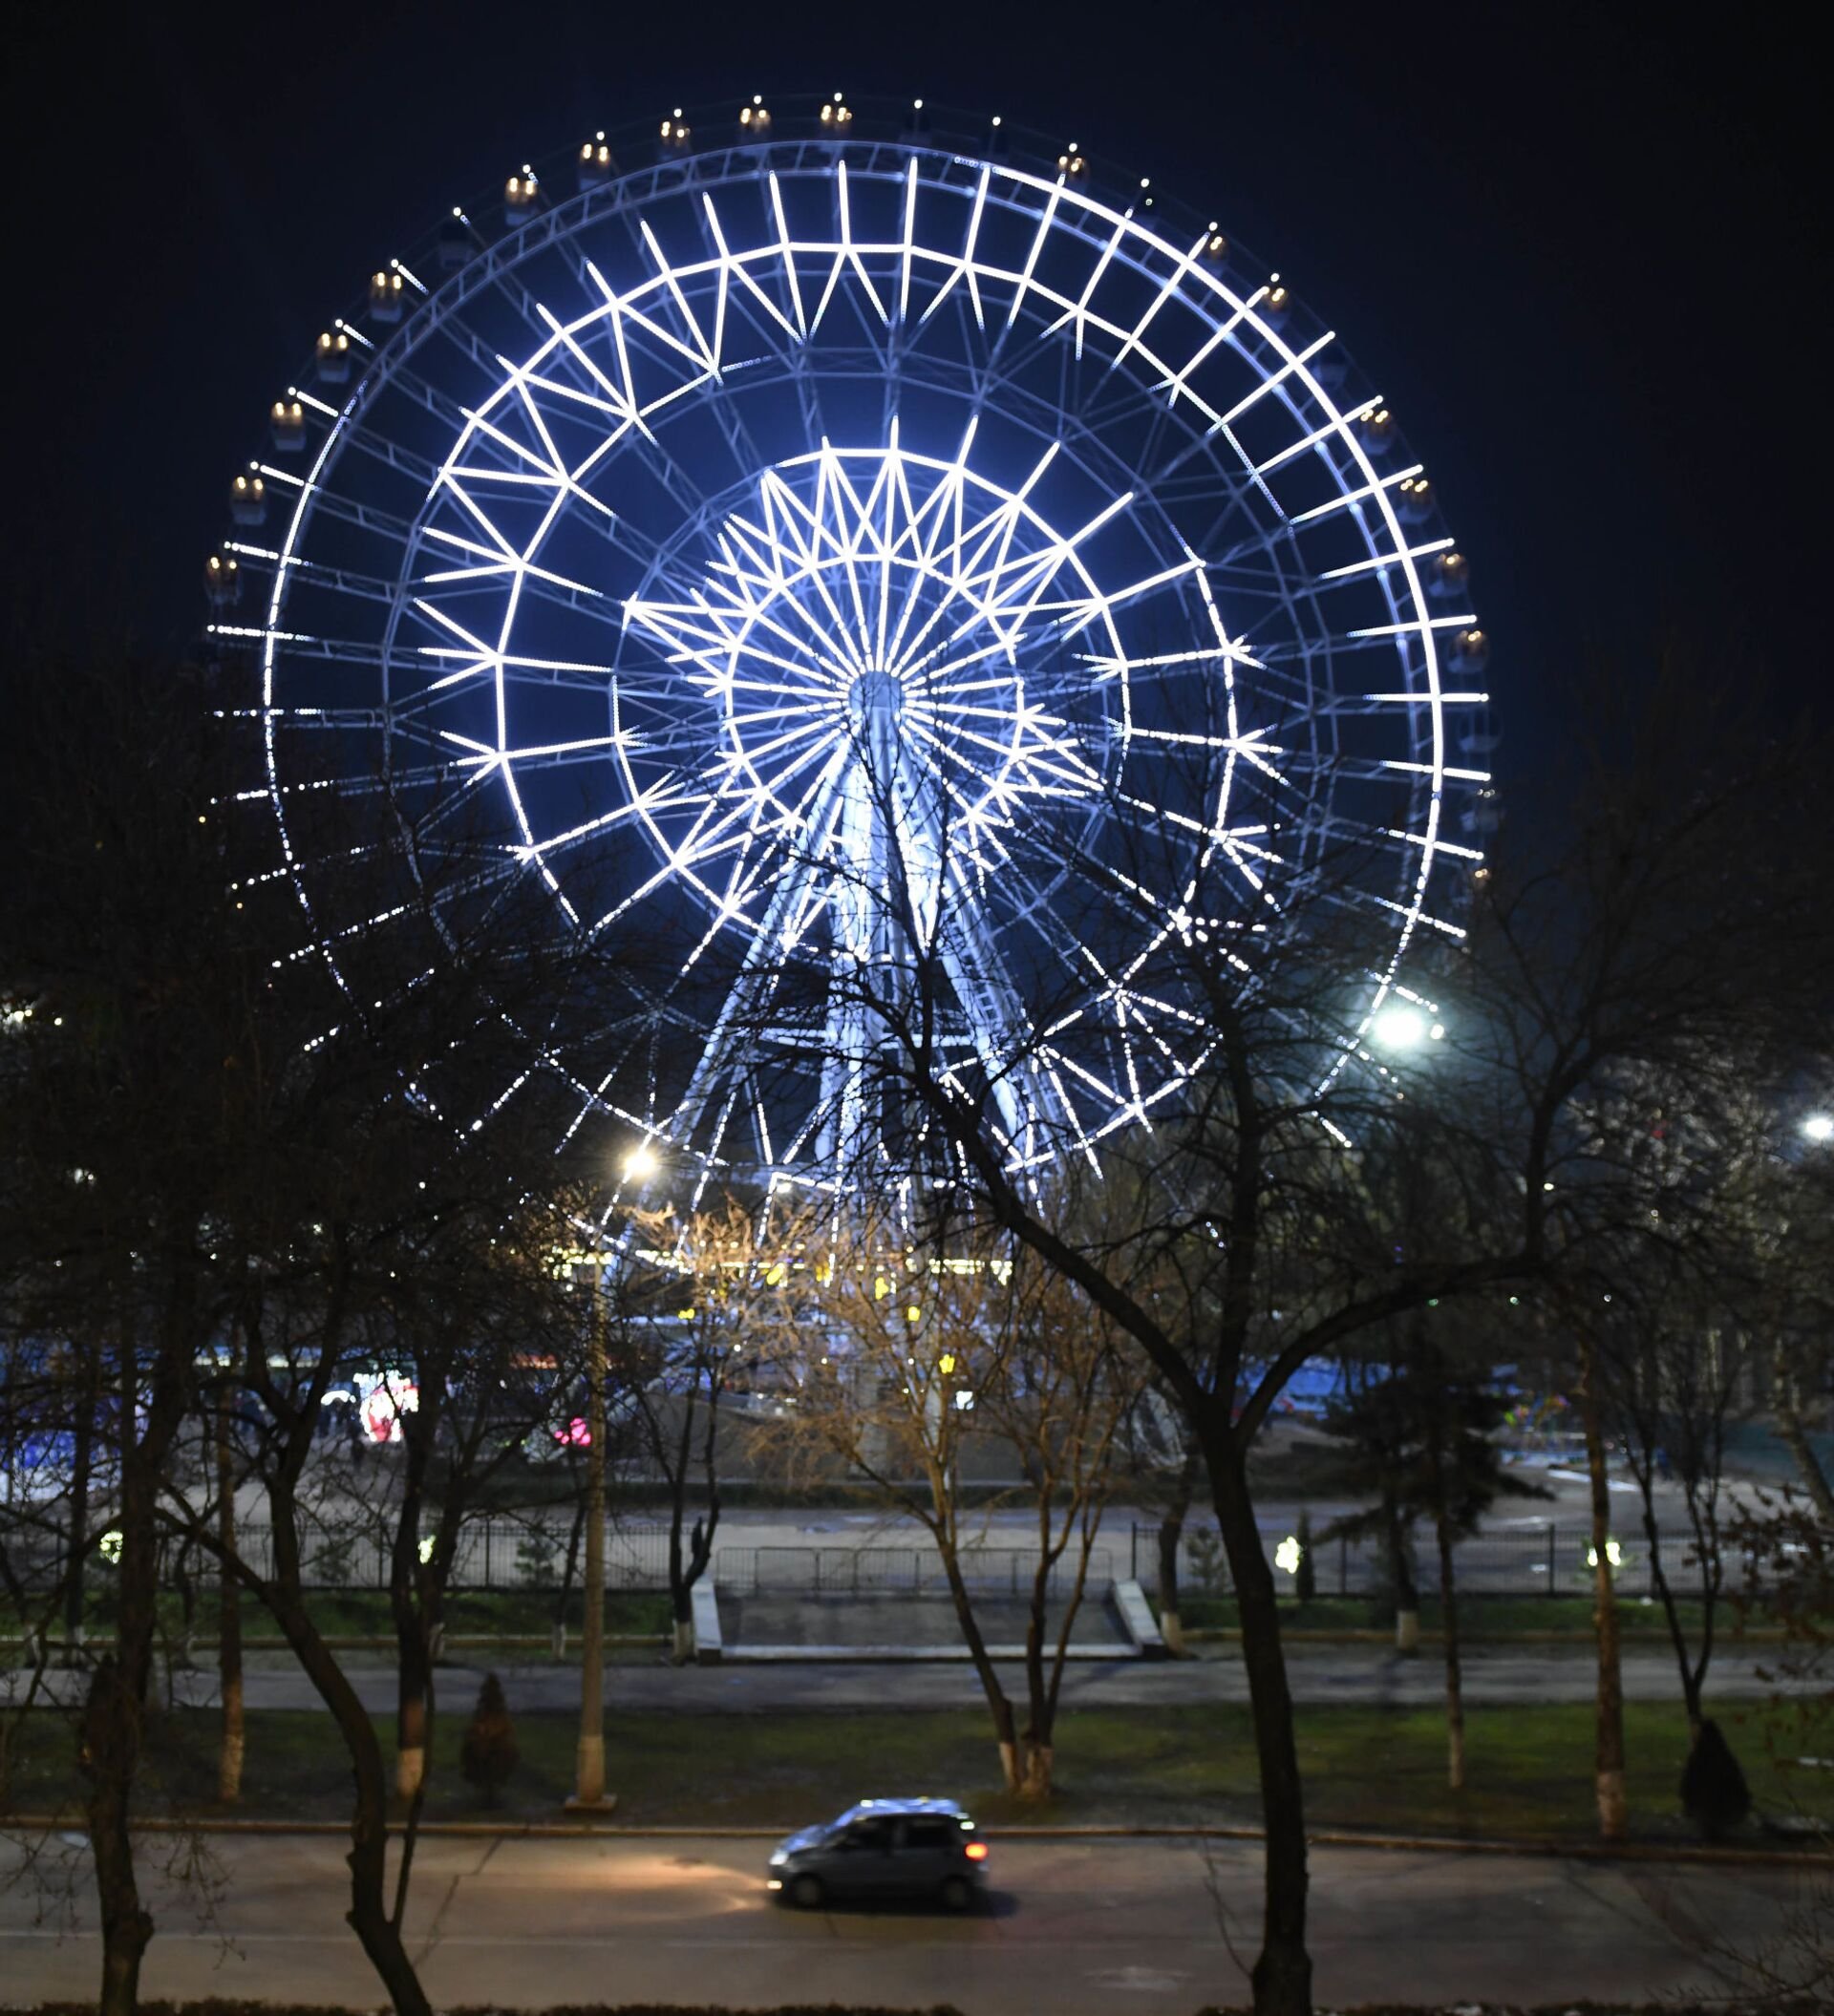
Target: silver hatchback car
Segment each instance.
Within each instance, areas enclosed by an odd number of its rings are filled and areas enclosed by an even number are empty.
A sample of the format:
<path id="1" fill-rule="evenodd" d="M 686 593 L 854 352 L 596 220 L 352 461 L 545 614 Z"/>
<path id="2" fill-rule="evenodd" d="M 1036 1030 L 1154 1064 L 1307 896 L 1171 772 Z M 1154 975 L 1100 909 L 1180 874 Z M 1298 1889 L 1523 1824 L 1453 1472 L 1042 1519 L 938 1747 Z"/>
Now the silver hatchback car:
<path id="1" fill-rule="evenodd" d="M 978 1837 L 973 1820 L 957 1803 L 940 1798 L 864 1799 L 828 1823 L 789 1836 L 771 1855 L 766 1887 L 780 1900 L 807 1909 L 818 1908 L 830 1899 L 932 1899 L 955 1912 L 971 1908 L 984 1896 L 988 1844 Z"/>

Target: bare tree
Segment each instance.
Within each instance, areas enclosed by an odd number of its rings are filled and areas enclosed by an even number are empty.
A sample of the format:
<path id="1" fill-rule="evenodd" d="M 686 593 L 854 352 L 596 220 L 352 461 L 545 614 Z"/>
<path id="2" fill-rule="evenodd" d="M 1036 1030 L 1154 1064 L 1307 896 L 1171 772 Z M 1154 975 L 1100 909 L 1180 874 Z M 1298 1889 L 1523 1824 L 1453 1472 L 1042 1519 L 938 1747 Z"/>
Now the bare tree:
<path id="1" fill-rule="evenodd" d="M 676 1663 L 693 1658 L 693 1591 L 712 1561 L 721 1511 L 719 1458 L 722 1404 L 732 1379 L 767 1346 L 807 1228 L 792 1214 L 768 1215 L 730 1195 L 683 1218 L 651 1214 L 637 1222 L 650 1249 L 616 1284 L 613 1318 L 620 1379 L 633 1410 L 636 1453 L 664 1485 L 668 1508 L 668 1572 Z M 701 1505 L 689 1520 L 694 1496 Z"/>
<path id="2" fill-rule="evenodd" d="M 856 1217 L 823 1247 L 813 1284 L 799 1296 L 796 1405 L 779 1435 L 792 1467 L 837 1456 L 871 1483 L 887 1508 L 921 1524 L 935 1546 L 961 1632 L 988 1703 L 1005 1785 L 1024 1797 L 1052 1794 L 1057 1705 L 1072 1632 L 1087 1590 L 1090 1562 L 1120 1461 L 1120 1443 L 1139 1385 L 1108 1325 L 1067 1285 L 1005 1241 L 957 1233 L 922 1243 L 883 1215 L 864 1222 Z M 958 1475 L 963 1444 L 970 1435 L 997 1438 L 1013 1453 L 1025 1484 L 1019 1500 L 1034 1517 L 1035 1547 L 1027 1580 L 1023 1713 L 1007 1691 L 990 1644 L 972 1560 L 993 1511 L 1013 1495 L 965 1504 Z"/>
<path id="3" fill-rule="evenodd" d="M 1254 1997 L 1266 2016 L 1309 2005 L 1303 1803 L 1275 1595 L 1248 1489 L 1248 1452 L 1286 1382 L 1302 1364 L 1433 1301 L 1596 1277 L 1612 1236 L 1650 1215 L 1646 1179 L 1598 1141 L 1590 1114 L 1627 1065 L 1665 1066 L 1715 1044 L 1741 1052 L 1814 1009 L 1830 933 L 1825 898 L 1799 844 L 1820 757 L 1721 737 L 1706 769 L 1677 744 L 1702 716 L 1701 691 L 1682 671 L 1660 695 L 1643 732 L 1608 740 L 1537 854 L 1525 848 L 1474 878 L 1473 909 L 1442 968 L 1418 967 L 1414 1019 L 1441 1018 L 1449 1036 L 1411 1062 L 1382 1050 L 1353 1008 L 1377 958 L 1379 902 L 1354 842 L 1289 886 L 1282 927 L 1255 930 L 1233 829 L 1205 854 L 1169 818 L 1146 828 L 1123 802 L 1097 828 L 1085 799 L 1002 827 L 998 873 L 1037 895 L 1105 973 L 1126 970 L 1128 994 L 1176 1006 L 1192 1043 L 1176 1101 L 1161 1101 L 1151 1126 L 1093 1151 L 1049 1082 L 1066 1030 L 1087 1026 L 1080 1003 L 1033 999 L 997 1042 L 965 1057 L 953 1004 L 979 953 L 970 896 L 951 914 L 949 850 L 986 854 L 973 833 L 931 830 L 923 853 L 862 874 L 861 901 L 880 904 L 889 948 L 838 969 L 873 1038 L 869 1064 L 906 1114 L 905 1135 L 946 1145 L 950 1178 L 984 1218 L 1061 1275 L 1141 1350 L 1185 1416 L 1201 1453 L 1239 1604 L 1267 1828 L 1266 1909 Z M 1417 1226 L 1390 1174 L 1422 1157 L 1442 1171 L 1443 1210 Z M 1195 779 L 1188 798 L 1198 808 L 1220 801 L 1214 779 Z M 1061 1139 L 1049 1178 L 1036 1143 L 1055 1127 Z M 1747 899 L 1751 881 L 1763 879 L 1771 902 L 1760 918 Z M 1279 831 L 1278 789 L 1270 784 L 1265 827 Z M 1268 849 L 1250 885 L 1281 866 Z M 1677 799 L 1676 776 L 1709 780 Z"/>

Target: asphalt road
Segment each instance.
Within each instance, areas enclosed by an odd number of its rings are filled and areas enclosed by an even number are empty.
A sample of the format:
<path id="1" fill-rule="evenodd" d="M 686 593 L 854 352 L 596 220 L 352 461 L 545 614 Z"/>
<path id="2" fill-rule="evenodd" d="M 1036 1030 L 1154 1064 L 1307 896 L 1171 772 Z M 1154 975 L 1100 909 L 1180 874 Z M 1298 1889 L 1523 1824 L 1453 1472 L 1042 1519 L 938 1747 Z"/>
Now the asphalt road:
<path id="1" fill-rule="evenodd" d="M 986 1912 L 961 1921 L 926 1908 L 799 1914 L 766 1902 L 760 1879 L 765 1842 L 680 1838 L 429 1841 L 418 1852 L 409 1921 L 413 1947 L 435 2003 L 528 2008 L 567 2002 L 882 2003 L 923 2008 L 946 2001 L 970 2016 L 1113 2016 L 1116 2010 L 1184 2012 L 1246 2000 L 1246 1982 L 1219 1926 L 1218 1899 L 1244 1962 L 1252 1959 L 1258 1917 L 1258 1846 L 1199 1843 L 1168 1840 L 992 1841 L 993 1896 Z M 1312 1858 L 1316 1996 L 1326 2005 L 1383 2000 L 1648 2000 L 1701 1983 L 1704 1968 L 1689 1939 L 1705 1921 L 1759 1938 L 1797 1878 L 1756 1869 L 1322 1849 Z M 380 1992 L 341 1916 L 344 1873 L 335 1840 L 286 1836 L 217 1839 L 228 1877 L 217 1930 L 197 1927 L 180 1898 L 160 1893 L 142 1989 L 160 1997 L 303 1998 L 373 2007 Z M 0 1991 L 9 2001 L 94 1994 L 98 1952 L 85 1851 L 70 1850 L 79 1929 L 36 1922 L 32 1880 L 0 1890 Z M 0 1849 L 0 1882 L 18 1866 L 11 1846 Z"/>

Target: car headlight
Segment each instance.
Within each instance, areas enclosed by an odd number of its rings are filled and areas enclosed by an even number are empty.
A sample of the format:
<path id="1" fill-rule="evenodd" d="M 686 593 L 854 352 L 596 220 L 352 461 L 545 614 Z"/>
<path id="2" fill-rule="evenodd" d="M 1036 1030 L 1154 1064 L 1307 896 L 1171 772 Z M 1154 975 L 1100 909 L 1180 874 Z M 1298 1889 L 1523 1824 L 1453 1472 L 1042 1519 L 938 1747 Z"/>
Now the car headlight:
<path id="1" fill-rule="evenodd" d="M 785 1865 L 789 1859 L 787 1852 L 779 1848 L 771 1854 L 768 1867 L 777 1868 Z"/>

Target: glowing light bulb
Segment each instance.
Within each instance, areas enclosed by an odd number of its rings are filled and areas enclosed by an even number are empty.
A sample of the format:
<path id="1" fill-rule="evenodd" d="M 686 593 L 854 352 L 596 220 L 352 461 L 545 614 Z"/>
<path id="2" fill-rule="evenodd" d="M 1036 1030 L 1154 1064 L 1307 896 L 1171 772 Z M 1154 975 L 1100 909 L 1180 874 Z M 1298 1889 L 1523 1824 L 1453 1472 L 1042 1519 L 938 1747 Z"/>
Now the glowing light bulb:
<path id="1" fill-rule="evenodd" d="M 1373 1030 L 1379 1042 L 1389 1049 L 1407 1050 L 1418 1046 L 1427 1036 L 1428 1025 L 1418 1010 L 1409 1006 L 1397 1005 L 1387 1008 L 1377 1017 Z"/>

